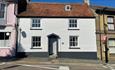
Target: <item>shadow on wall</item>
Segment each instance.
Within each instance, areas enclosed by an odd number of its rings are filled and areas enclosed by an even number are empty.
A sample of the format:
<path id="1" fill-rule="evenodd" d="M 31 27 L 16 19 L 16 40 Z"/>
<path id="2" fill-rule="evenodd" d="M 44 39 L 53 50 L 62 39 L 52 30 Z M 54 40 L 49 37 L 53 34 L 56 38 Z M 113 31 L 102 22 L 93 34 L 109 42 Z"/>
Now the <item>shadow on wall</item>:
<path id="1" fill-rule="evenodd" d="M 27 57 L 26 53 L 24 52 L 25 50 L 20 42 L 19 44 L 18 42 L 18 46 L 19 45 L 17 49 L 16 58 L 22 58 Z"/>
<path id="2" fill-rule="evenodd" d="M 27 36 L 26 32 L 21 30 L 20 28 L 19 41 L 17 44 L 18 46 L 17 45 L 17 50 L 16 57 L 18 58 L 22 58 L 27 57 L 26 53 L 24 52 L 25 50 L 22 45 L 21 42 L 22 38 L 26 38 Z"/>
<path id="3" fill-rule="evenodd" d="M 6 28 L 6 26 L 0 26 L 0 30 L 2 30 Z"/>

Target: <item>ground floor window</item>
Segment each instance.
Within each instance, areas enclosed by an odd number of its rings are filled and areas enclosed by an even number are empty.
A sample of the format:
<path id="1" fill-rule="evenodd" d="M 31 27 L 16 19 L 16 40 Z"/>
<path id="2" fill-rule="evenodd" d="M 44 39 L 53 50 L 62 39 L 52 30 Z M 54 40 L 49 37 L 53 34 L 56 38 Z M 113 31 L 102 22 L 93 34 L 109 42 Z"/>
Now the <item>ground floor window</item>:
<path id="1" fill-rule="evenodd" d="M 110 38 L 108 43 L 109 47 L 110 53 L 115 53 L 115 38 Z"/>
<path id="2" fill-rule="evenodd" d="M 69 44 L 70 48 L 77 48 L 78 46 L 78 36 L 69 36 Z"/>
<path id="3" fill-rule="evenodd" d="M 0 47 L 8 47 L 9 43 L 9 40 L 10 32 L 0 32 Z"/>
<path id="4" fill-rule="evenodd" d="M 39 36 L 32 36 L 32 48 L 37 48 L 41 47 L 41 37 Z"/>

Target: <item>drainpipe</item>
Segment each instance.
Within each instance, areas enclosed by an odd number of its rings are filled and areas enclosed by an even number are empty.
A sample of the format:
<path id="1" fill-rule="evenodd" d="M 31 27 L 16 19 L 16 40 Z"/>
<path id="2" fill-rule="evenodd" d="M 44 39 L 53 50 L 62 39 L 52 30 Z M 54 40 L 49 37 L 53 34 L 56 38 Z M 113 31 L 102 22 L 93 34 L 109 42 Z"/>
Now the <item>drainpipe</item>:
<path id="1" fill-rule="evenodd" d="M 107 26 L 105 22 L 105 17 L 104 12 L 107 8 L 108 7 L 104 7 L 102 10 L 103 14 L 102 12 L 103 16 L 103 20 L 104 28 L 104 33 L 106 37 L 107 35 L 107 29 L 106 28 Z M 107 44 L 107 40 L 106 38 L 105 45 L 105 63 L 108 63 L 108 49 Z"/>
<path id="2" fill-rule="evenodd" d="M 18 1 L 19 0 L 16 0 L 14 1 L 15 5 L 14 10 L 16 11 L 14 13 L 16 17 L 16 22 L 15 26 L 16 32 L 16 43 L 15 54 L 15 58 L 17 58 L 17 53 L 18 41 L 18 25 L 19 27 L 17 15 L 18 11 L 17 13 L 18 9 L 17 7 Z"/>
<path id="3" fill-rule="evenodd" d="M 98 19 L 99 29 L 99 35 L 100 41 L 99 39 L 100 43 L 100 53 L 101 59 L 103 62 L 103 58 L 102 55 L 103 57 L 102 52 L 102 43 L 101 38 L 102 34 L 101 36 L 102 33 L 100 23 L 100 16 L 98 16 L 99 21 Z M 101 11 L 100 10 L 100 12 L 101 12 Z"/>

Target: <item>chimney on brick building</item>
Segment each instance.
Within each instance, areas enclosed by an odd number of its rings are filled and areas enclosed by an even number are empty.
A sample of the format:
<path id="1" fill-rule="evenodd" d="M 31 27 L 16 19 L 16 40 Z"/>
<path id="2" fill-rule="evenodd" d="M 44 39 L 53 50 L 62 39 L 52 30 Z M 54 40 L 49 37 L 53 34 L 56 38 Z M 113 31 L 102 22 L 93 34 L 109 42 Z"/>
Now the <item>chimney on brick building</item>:
<path id="1" fill-rule="evenodd" d="M 83 0 L 83 3 L 88 3 L 86 4 L 90 5 L 90 0 Z"/>

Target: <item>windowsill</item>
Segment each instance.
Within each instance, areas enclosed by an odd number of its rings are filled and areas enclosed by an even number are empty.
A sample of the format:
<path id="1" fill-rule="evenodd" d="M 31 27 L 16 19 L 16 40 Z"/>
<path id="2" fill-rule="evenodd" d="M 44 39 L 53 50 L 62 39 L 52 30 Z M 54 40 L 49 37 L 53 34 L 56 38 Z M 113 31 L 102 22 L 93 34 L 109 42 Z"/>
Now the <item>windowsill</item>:
<path id="1" fill-rule="evenodd" d="M 79 30 L 81 29 L 75 28 L 68 28 L 68 30 Z"/>
<path id="2" fill-rule="evenodd" d="M 80 49 L 80 47 L 69 47 L 69 49 Z"/>
<path id="3" fill-rule="evenodd" d="M 30 49 L 43 49 L 40 47 L 36 47 L 38 48 L 34 47 Z"/>
<path id="4" fill-rule="evenodd" d="M 111 29 L 108 29 L 108 31 L 115 31 L 115 30 Z"/>
<path id="5" fill-rule="evenodd" d="M 10 48 L 12 47 L 0 47 L 0 49 L 5 49 Z"/>
<path id="6" fill-rule="evenodd" d="M 42 28 L 30 28 L 30 30 L 42 30 Z"/>

